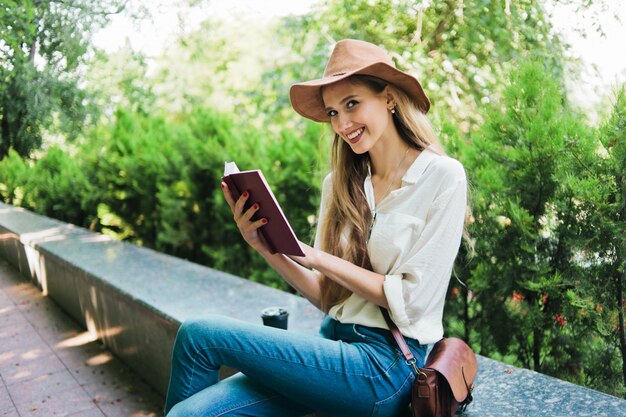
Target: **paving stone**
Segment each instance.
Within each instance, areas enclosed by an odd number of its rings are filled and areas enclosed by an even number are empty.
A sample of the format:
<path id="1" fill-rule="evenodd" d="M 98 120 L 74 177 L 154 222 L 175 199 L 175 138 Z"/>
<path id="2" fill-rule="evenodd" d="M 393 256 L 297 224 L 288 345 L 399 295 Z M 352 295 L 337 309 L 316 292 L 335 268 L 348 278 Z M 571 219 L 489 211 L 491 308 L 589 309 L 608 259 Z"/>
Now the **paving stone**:
<path id="1" fill-rule="evenodd" d="M 12 338 L 20 334 L 31 332 L 35 330 L 32 325 L 26 326 L 14 326 L 11 325 L 0 328 L 0 340 L 4 341 L 0 347 L 0 352 L 8 350 L 4 342 L 10 338 Z"/>
<path id="2" fill-rule="evenodd" d="M 72 375 L 81 385 L 85 386 L 97 384 L 103 381 L 132 381 L 139 378 L 128 367 L 117 360 L 113 360 L 96 366 L 92 366 L 85 364 L 74 368 L 70 368 Z"/>
<path id="3" fill-rule="evenodd" d="M 9 352 L 18 349 L 21 351 L 29 350 L 33 348 L 42 348 L 49 349 L 48 345 L 29 324 L 22 326 L 13 326 L 0 329 L 0 332 L 14 333 L 2 338 L 2 344 L 0 347 L 0 352 Z"/>
<path id="4" fill-rule="evenodd" d="M 9 395 L 9 393 L 7 389 L 4 385 L 4 384 L 0 382 L 0 415 L 2 415 L 2 413 L 7 412 L 11 410 L 14 410 L 14 405 Z"/>
<path id="5" fill-rule="evenodd" d="M 58 320 L 54 322 L 42 322 L 32 321 L 33 327 L 43 340 L 45 340 L 53 349 L 56 345 L 60 344 L 81 334 L 85 333 L 84 329 L 80 328 L 76 322 L 67 320 L 70 319 L 66 316 L 64 321 Z M 79 347 L 75 342 L 72 346 Z M 80 343 L 87 343 L 84 341 Z"/>
<path id="6" fill-rule="evenodd" d="M 6 267 L 6 262 L 0 259 L 0 417 L 59 416 L 101 417 L 122 416 L 162 416 L 163 398 L 152 389 L 89 334 L 50 300 L 42 295 L 37 288 L 30 284 L 21 282 L 16 272 Z"/>
<path id="7" fill-rule="evenodd" d="M 9 307 L 8 309 L 4 308 L 5 312 L 0 312 L 0 329 L 3 329 L 8 326 L 10 327 L 17 326 L 29 326 L 30 324 L 28 321 L 18 309 L 14 307 Z"/>
<path id="8" fill-rule="evenodd" d="M 13 401 L 15 405 L 30 404 L 38 404 L 49 395 L 64 391 L 73 390 L 84 391 L 77 381 L 74 379 L 67 369 L 56 372 L 39 376 L 30 380 L 11 385 L 7 387 Z"/>
<path id="9" fill-rule="evenodd" d="M 99 407 L 107 417 L 158 417 L 163 416 L 163 411 L 151 404 L 145 403 L 132 398 L 128 398 L 124 400 L 106 401 L 98 404 Z"/>
<path id="10" fill-rule="evenodd" d="M 18 305 L 18 309 L 22 312 L 27 319 L 33 323 L 44 324 L 53 324 L 62 323 L 69 320 L 67 314 L 54 304 L 52 300 L 48 298 L 42 298 L 29 304 Z M 78 325 L 74 320 L 70 319 L 67 327 L 75 327 Z"/>
<path id="11" fill-rule="evenodd" d="M 82 388 L 98 403 L 106 403 L 116 402 L 120 400 L 135 400 L 140 399 L 144 402 L 151 402 L 155 404 L 160 404 L 161 400 L 157 393 L 143 381 L 113 380 L 105 380 L 103 379 L 98 382 L 83 385 Z"/>
<path id="12" fill-rule="evenodd" d="M 32 357 L 23 358 L 23 359 L 18 358 L 12 366 L 2 369 L 2 376 L 7 387 L 13 384 L 31 380 L 37 377 L 58 371 L 66 368 L 64 364 L 57 358 L 55 354 L 48 350 L 40 354 L 35 352 Z"/>
<path id="13" fill-rule="evenodd" d="M 52 346 L 53 350 L 61 360 L 65 363 L 68 368 L 77 368 L 88 363 L 93 363 L 92 358 L 96 357 L 102 353 L 108 351 L 100 341 L 94 341 L 91 335 L 87 332 L 83 331 L 64 338 L 64 339 Z"/>
<path id="14" fill-rule="evenodd" d="M 31 303 L 33 299 L 36 299 L 41 296 L 41 294 L 38 288 L 31 284 L 26 282 L 20 282 L 8 287 L 3 290 L 7 296 L 17 305 L 26 305 Z"/>
<path id="15" fill-rule="evenodd" d="M 47 394 L 42 398 L 40 398 L 35 401 L 21 404 L 17 404 L 17 410 L 22 417 L 31 416 L 40 416 L 44 417 L 53 416 L 65 416 L 94 408 L 95 405 L 87 394 L 81 389 L 71 389 L 60 392 Z"/>
<path id="16" fill-rule="evenodd" d="M 13 301 L 2 293 L 0 293 L 0 311 L 1 313 L 3 309 L 14 306 L 14 305 Z"/>
<path id="17" fill-rule="evenodd" d="M 87 410 L 83 410 L 77 413 L 67 415 L 69 416 L 67 417 L 108 417 L 96 406 L 98 405 L 94 405 L 93 407 Z"/>
<path id="18" fill-rule="evenodd" d="M 0 373 L 7 373 L 22 365 L 22 364 L 26 365 L 30 362 L 51 354 L 47 345 L 41 343 L 25 346 L 23 349 L 17 348 L 0 353 Z"/>

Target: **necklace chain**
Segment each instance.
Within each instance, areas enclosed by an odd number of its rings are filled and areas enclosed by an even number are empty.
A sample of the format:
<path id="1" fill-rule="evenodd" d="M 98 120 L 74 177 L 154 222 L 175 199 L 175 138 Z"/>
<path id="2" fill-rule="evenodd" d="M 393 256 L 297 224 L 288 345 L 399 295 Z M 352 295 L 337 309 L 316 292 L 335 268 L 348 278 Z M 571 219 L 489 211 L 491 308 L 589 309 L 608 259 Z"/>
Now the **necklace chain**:
<path id="1" fill-rule="evenodd" d="M 371 235 L 374 225 L 376 221 L 377 213 L 377 204 L 374 200 L 374 207 L 372 211 L 373 213 L 367 240 L 368 242 Z M 407 150 L 405 151 L 404 155 L 394 172 L 399 170 L 404 162 L 409 152 L 411 146 L 407 146 Z M 392 180 L 389 184 L 384 194 L 380 197 L 379 202 L 383 201 L 389 192 L 394 182 L 395 182 L 393 177 Z M 375 197 L 374 195 L 374 199 L 376 201 Z"/>
<path id="2" fill-rule="evenodd" d="M 409 152 L 410 148 L 411 147 L 407 146 L 407 150 L 405 151 L 404 155 L 394 172 L 394 174 L 399 170 L 406 158 Z M 386 197 L 389 192 L 391 187 L 395 181 L 394 182 L 394 178 L 392 178 L 392 180 L 389 184 L 384 194 L 379 198 L 379 202 L 380 202 Z M 374 207 L 374 212 L 376 209 L 376 207 Z"/>

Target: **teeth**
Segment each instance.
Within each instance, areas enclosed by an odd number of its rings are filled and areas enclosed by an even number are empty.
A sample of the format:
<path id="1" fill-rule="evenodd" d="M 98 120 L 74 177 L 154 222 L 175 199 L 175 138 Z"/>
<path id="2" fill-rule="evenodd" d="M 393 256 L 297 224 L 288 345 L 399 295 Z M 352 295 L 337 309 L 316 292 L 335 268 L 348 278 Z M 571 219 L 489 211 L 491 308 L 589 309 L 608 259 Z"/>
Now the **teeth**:
<path id="1" fill-rule="evenodd" d="M 363 128 L 361 128 L 356 131 L 348 135 L 347 134 L 348 139 L 353 139 L 363 132 Z"/>

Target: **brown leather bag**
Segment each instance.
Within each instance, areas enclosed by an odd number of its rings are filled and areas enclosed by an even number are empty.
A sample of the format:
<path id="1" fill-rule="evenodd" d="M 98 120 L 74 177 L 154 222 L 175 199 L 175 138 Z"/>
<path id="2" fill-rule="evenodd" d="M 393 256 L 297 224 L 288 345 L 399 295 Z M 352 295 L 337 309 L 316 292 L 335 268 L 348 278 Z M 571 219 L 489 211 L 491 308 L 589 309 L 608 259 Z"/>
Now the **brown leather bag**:
<path id="1" fill-rule="evenodd" d="M 420 368 L 416 366 L 416 361 L 398 328 L 389 316 L 387 310 L 381 308 L 384 317 L 407 362 L 416 371 L 416 379 L 413 383 L 411 397 L 411 408 L 413 417 L 452 417 L 460 407 L 464 410 L 472 401 L 473 384 L 478 370 L 476 356 L 469 346 L 463 340 L 456 338 L 445 338 L 436 343 L 430 353 L 424 367 Z"/>

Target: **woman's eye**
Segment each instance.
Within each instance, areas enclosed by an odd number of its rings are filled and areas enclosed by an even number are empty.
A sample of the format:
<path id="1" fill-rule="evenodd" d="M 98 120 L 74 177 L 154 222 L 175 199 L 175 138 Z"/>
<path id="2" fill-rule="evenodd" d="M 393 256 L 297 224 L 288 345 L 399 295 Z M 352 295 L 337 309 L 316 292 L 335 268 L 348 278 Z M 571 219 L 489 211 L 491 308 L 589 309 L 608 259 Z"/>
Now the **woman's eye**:
<path id="1" fill-rule="evenodd" d="M 337 111 L 335 110 L 330 110 L 326 112 L 329 117 L 333 117 L 333 116 L 337 115 Z"/>
<path id="2" fill-rule="evenodd" d="M 346 106 L 348 109 L 352 108 L 358 104 L 359 103 L 355 100 L 351 100 L 347 102 Z"/>

